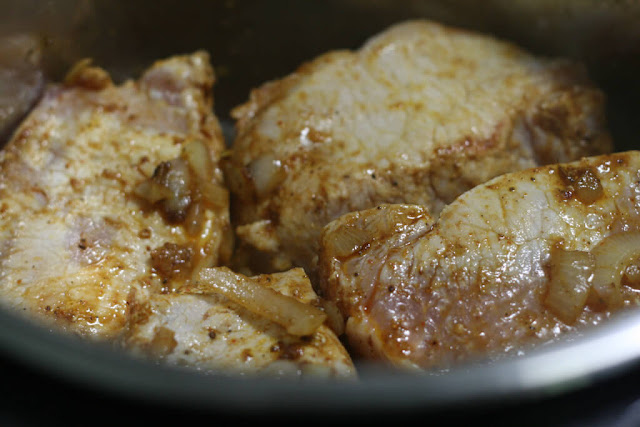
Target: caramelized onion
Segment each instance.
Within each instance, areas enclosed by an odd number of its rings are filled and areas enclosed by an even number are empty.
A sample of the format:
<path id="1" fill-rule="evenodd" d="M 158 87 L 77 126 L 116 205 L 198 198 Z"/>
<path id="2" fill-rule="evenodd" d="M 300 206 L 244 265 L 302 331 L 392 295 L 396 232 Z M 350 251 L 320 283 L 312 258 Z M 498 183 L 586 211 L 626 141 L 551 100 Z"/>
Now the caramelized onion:
<path id="1" fill-rule="evenodd" d="M 631 231 L 614 234 L 606 238 L 597 246 L 592 251 L 595 261 L 595 265 L 593 281 L 593 290 L 599 302 L 603 303 L 608 307 L 617 307 L 622 303 L 621 296 L 619 291 L 621 284 L 623 274 L 629 265 L 640 256 L 640 231 Z"/>
<path id="2" fill-rule="evenodd" d="M 265 287 L 248 277 L 235 273 L 227 268 L 222 267 L 218 268 L 205 268 L 200 270 L 196 282 L 186 287 L 181 291 L 186 293 L 207 294 L 213 293 L 221 294 L 250 311 L 274 322 L 284 327 L 291 335 L 303 336 L 312 334 L 322 325 L 326 318 L 326 314 L 316 307 L 301 302 L 292 297 L 281 294 L 272 289 Z"/>
<path id="3" fill-rule="evenodd" d="M 587 204 L 592 204 L 603 195 L 603 188 L 599 179 L 595 173 L 588 168 L 585 172 L 575 184 L 576 196 L 578 199 Z"/>
<path id="4" fill-rule="evenodd" d="M 171 191 L 171 196 L 161 202 L 163 212 L 170 221 L 178 223 L 184 221 L 192 199 L 190 190 L 191 178 L 187 165 L 182 159 L 175 159 L 160 165 L 161 167 L 166 165 L 160 178 L 160 182 Z"/>
<path id="5" fill-rule="evenodd" d="M 192 181 L 188 166 L 184 160 L 179 157 L 170 161 L 160 163 L 156 168 L 152 177 L 139 184 L 134 190 L 135 194 L 152 204 L 159 204 L 162 212 L 170 222 L 181 222 L 185 219 L 191 200 L 191 195 L 190 186 Z"/>
<path id="6" fill-rule="evenodd" d="M 582 312 L 588 299 L 594 263 L 593 257 L 590 253 L 581 251 L 570 251 L 554 248 L 551 253 L 551 267 L 548 293 L 544 302 L 548 309 L 562 321 L 567 324 L 573 324 Z"/>
<path id="7" fill-rule="evenodd" d="M 181 157 L 185 160 L 189 167 L 192 174 L 192 181 L 196 184 L 192 190 L 194 199 L 200 199 L 214 209 L 227 207 L 228 201 L 228 191 L 222 186 L 217 183 L 214 174 L 214 163 L 209 149 L 202 140 L 193 140 L 184 145 Z"/>
<path id="8" fill-rule="evenodd" d="M 203 211 L 207 208 L 219 209 L 228 206 L 228 191 L 216 182 L 214 171 L 214 163 L 209 149 L 202 140 L 191 140 L 184 145 L 180 157 L 159 164 L 156 168 L 152 177 L 142 182 L 134 189 L 134 193 L 151 204 L 156 205 L 164 215 L 167 220 L 174 223 L 185 223 L 189 234 L 196 235 L 203 225 Z"/>

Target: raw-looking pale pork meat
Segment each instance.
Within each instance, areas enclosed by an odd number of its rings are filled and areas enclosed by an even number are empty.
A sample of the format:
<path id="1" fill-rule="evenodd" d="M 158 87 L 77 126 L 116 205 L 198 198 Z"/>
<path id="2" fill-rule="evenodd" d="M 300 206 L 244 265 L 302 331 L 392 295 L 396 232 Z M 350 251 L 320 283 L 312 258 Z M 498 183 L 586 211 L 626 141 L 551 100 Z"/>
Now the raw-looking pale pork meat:
<path id="1" fill-rule="evenodd" d="M 0 229 L 2 245 L 0 249 L 0 293 L 5 304 L 55 318 L 61 326 L 80 334 L 109 337 L 118 336 L 126 322 L 129 302 L 166 287 L 164 277 L 153 266 L 152 257 L 159 258 L 164 249 L 192 246 L 194 258 L 205 259 L 215 265 L 223 258 L 228 258 L 228 204 L 225 197 L 220 197 L 220 206 L 201 203 L 202 219 L 190 230 L 163 205 L 157 208 L 136 194 L 136 190 L 153 176 L 159 166 L 180 157 L 184 147 L 191 143 L 200 145 L 215 166 L 224 147 L 217 120 L 211 111 L 211 88 L 214 78 L 206 53 L 197 53 L 191 56 L 177 57 L 156 63 L 137 81 L 127 81 L 119 87 L 113 84 L 108 73 L 83 61 L 70 70 L 65 83 L 48 87 L 43 98 L 21 125 L 0 155 Z M 210 170 L 211 184 L 224 194 L 220 169 Z"/>
<path id="2" fill-rule="evenodd" d="M 346 332 L 350 345 L 364 358 L 387 361 L 396 366 L 419 368 L 447 368 L 458 362 L 523 352 L 531 345 L 554 341 L 561 336 L 601 322 L 617 310 L 640 303 L 640 151 L 590 157 L 570 163 L 540 167 L 503 175 L 465 193 L 444 209 L 435 221 L 424 207 L 409 205 L 382 205 L 376 208 L 347 214 L 327 226 L 322 237 L 320 285 L 322 295 L 336 303 L 346 320 Z"/>
<path id="3" fill-rule="evenodd" d="M 610 138 L 604 122 L 604 95 L 589 82 L 582 67 L 564 60 L 539 59 L 508 43 L 489 37 L 424 21 L 401 23 L 372 38 L 359 51 L 334 51 L 318 57 L 282 80 L 269 82 L 252 92 L 248 102 L 232 111 L 238 128 L 230 161 L 224 167 L 232 195 L 232 218 L 240 241 L 236 264 L 252 267 L 254 271 L 280 270 L 292 265 L 302 266 L 313 276 L 319 236 L 323 226 L 343 213 L 373 207 L 382 203 L 407 203 L 424 205 L 434 214 L 468 189 L 504 173 L 545 164 L 575 160 L 583 156 L 601 154 L 610 151 Z"/>
<path id="4" fill-rule="evenodd" d="M 266 321 L 223 296 L 198 296 L 183 294 L 180 290 L 202 272 L 229 261 L 232 244 L 228 197 L 219 163 L 224 144 L 219 124 L 212 110 L 213 71 L 207 53 L 199 52 L 158 61 L 137 80 L 114 86 L 108 73 L 81 60 L 69 73 L 64 83 L 48 88 L 40 102 L 21 125 L 0 155 L 0 298 L 3 305 L 88 338 L 111 341 L 174 362 L 215 369 L 233 366 L 240 371 L 267 369 L 277 360 L 275 371 L 283 370 L 281 360 L 288 359 L 303 371 L 350 376 L 354 371 L 340 343 L 324 325 L 308 336 L 290 336 L 280 325 Z M 314 299 L 307 279 L 291 274 L 283 278 L 285 290 L 301 288 L 284 299 Z M 181 352 L 172 358 L 169 350 Z"/>
<path id="5" fill-rule="evenodd" d="M 184 291 L 179 294 L 155 295 L 149 303 L 133 309 L 132 324 L 125 339 L 126 345 L 141 352 L 145 355 L 151 354 L 171 364 L 204 367 L 227 373 L 261 374 L 290 377 L 305 376 L 315 376 L 341 378 L 355 378 L 356 371 L 349 355 L 333 331 L 327 325 L 321 325 L 311 334 L 304 336 L 289 333 L 284 327 L 214 291 L 204 293 L 200 290 L 195 292 Z M 286 272 L 247 278 L 222 268 L 208 271 L 218 283 L 223 281 L 232 286 L 245 286 L 241 281 L 252 280 L 255 285 L 276 291 L 282 295 L 294 298 L 304 304 L 318 307 L 321 303 L 314 291 L 308 278 L 302 269 L 293 269 Z"/>

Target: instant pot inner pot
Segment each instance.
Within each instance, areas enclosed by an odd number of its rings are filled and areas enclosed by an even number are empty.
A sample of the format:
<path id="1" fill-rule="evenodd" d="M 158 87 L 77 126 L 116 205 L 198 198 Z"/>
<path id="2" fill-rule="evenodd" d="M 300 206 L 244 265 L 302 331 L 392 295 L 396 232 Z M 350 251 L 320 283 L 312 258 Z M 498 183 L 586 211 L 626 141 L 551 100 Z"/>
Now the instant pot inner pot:
<path id="1" fill-rule="evenodd" d="M 638 100 L 640 93 L 640 3 L 628 1 L 522 1 L 491 0 L 483 2 L 456 0 L 445 1 L 337 0 L 292 2 L 279 0 L 210 1 L 96 2 L 79 0 L 59 1 L 18 0 L 4 2 L 0 25 L 0 34 L 33 33 L 43 40 L 44 62 L 49 80 L 59 80 L 75 61 L 87 57 L 111 72 L 116 81 L 136 75 L 156 59 L 200 49 L 209 51 L 216 70 L 215 110 L 230 138 L 234 129 L 228 111 L 247 99 L 250 90 L 265 81 L 281 77 L 296 69 L 301 63 L 331 49 L 356 48 L 369 37 L 394 23 L 410 18 L 426 18 L 491 34 L 511 40 L 537 54 L 570 57 L 584 62 L 591 76 L 608 95 L 608 118 L 617 150 L 637 148 L 634 125 L 640 111 Z M 92 372 L 111 385 L 125 380 L 133 368 L 144 381 L 137 385 L 143 389 L 150 383 L 160 395 L 167 383 L 158 383 L 147 369 L 133 364 L 120 371 L 107 368 L 114 360 L 90 351 L 65 351 L 50 359 L 72 371 L 73 358 L 91 354 L 102 367 L 78 363 L 73 368 Z M 431 387 L 412 397 L 439 401 L 460 397 L 478 397 L 488 385 L 483 383 L 495 377 L 496 371 L 488 370 L 473 377 L 451 375 L 448 385 L 442 385 L 443 377 L 432 378 Z M 56 342 L 26 328 L 27 333 L 11 341 L 17 348 L 34 352 L 54 351 L 62 341 Z M 377 402 L 372 393 L 404 384 L 405 378 L 391 380 L 385 377 L 384 381 L 372 382 L 367 387 L 353 386 L 361 393 L 368 393 L 369 403 Z M 523 379 L 513 379 L 523 372 L 509 365 L 492 387 L 506 392 Z M 227 402 L 244 392 L 244 403 L 261 396 L 259 387 L 250 392 L 236 384 L 215 396 Z M 204 386 L 189 376 L 192 392 L 182 387 L 183 397 L 207 397 Z M 284 396 L 294 401 L 306 398 L 306 394 L 293 395 L 279 384 L 271 395 L 271 400 Z M 578 376 L 607 364 L 601 361 L 568 374 Z M 554 356 L 573 357 L 579 349 L 564 346 Z M 528 385 L 544 384 L 550 378 L 540 377 Z M 2 329 L 5 339 L 13 328 L 6 325 Z M 601 332 L 597 339 L 616 340 L 616 334 L 604 338 Z M 555 360 L 544 360 L 545 354 L 538 362 L 554 365 Z M 174 385 L 183 380 L 172 377 Z M 625 326 L 630 333 L 638 328 Z M 551 369 L 546 375 L 559 374 Z M 622 356 L 615 363 L 626 362 Z"/>

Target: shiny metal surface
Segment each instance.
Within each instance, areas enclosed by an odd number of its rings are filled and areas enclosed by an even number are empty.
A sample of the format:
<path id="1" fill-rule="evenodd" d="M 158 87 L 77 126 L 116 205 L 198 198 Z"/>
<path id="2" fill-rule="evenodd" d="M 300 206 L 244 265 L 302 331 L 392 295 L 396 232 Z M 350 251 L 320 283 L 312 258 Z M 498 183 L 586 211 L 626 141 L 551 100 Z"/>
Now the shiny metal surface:
<path id="1" fill-rule="evenodd" d="M 373 411 L 407 409 L 420 410 L 473 407 L 481 406 L 488 408 L 510 403 L 558 396 L 591 386 L 614 374 L 637 368 L 640 363 L 640 313 L 627 313 L 573 340 L 535 349 L 525 356 L 513 358 L 497 363 L 482 363 L 459 367 L 441 375 L 396 373 L 376 367 L 365 367 L 358 382 L 341 382 L 322 380 L 292 380 L 232 377 L 222 373 L 204 374 L 196 370 L 172 368 L 137 360 L 103 345 L 93 344 L 67 336 L 57 335 L 5 312 L 0 312 L 0 350 L 54 375 L 91 389 L 105 390 L 128 398 L 213 411 L 244 410 L 287 413 L 320 411 L 326 414 L 357 410 Z"/>
<path id="2" fill-rule="evenodd" d="M 540 54 L 569 56 L 583 60 L 592 76 L 609 96 L 609 119 L 618 150 L 639 147 L 635 127 L 640 107 L 635 101 L 640 94 L 640 4 L 632 1 L 454 1 L 313 1 L 297 2 L 275 1 L 147 2 L 35 1 L 4 1 L 0 24 L 0 33 L 30 32 L 42 37 L 48 74 L 52 79 L 59 78 L 69 65 L 79 58 L 90 56 L 120 79 L 136 73 L 157 57 L 204 48 L 210 51 L 219 77 L 215 90 L 216 112 L 231 132 L 229 109 L 245 100 L 251 87 L 290 72 L 302 62 L 331 48 L 355 48 L 371 35 L 400 20 L 417 17 L 427 17 L 508 38 Z M 304 411 L 312 409 L 334 412 L 357 409 L 406 408 L 445 408 L 455 405 L 499 405 L 509 401 L 555 396 L 591 386 L 614 374 L 640 366 L 640 312 L 624 313 L 574 339 L 532 350 L 525 357 L 458 367 L 445 375 L 406 375 L 365 366 L 360 382 L 344 383 L 309 381 L 293 382 L 254 378 L 238 378 L 163 367 L 133 359 L 109 348 L 53 333 L 0 310 L 0 351 L 64 379 L 140 399 L 178 403 L 187 407 L 228 410 L 250 408 L 255 411 Z"/>

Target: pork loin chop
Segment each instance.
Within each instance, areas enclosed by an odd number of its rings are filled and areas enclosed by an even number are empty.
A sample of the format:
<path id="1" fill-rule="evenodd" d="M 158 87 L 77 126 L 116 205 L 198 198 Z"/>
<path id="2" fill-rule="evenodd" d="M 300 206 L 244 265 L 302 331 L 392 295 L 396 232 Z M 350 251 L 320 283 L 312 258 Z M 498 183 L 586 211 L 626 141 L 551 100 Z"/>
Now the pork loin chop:
<path id="1" fill-rule="evenodd" d="M 0 301 L 3 306 L 34 316 L 50 325 L 92 339 L 107 340 L 151 357 L 204 369 L 231 369 L 235 372 L 298 372 L 340 376 L 355 374 L 348 355 L 329 327 L 322 326 L 306 337 L 294 336 L 278 325 L 219 295 L 199 296 L 179 292 L 201 272 L 228 261 L 231 251 L 228 198 L 218 160 L 225 146 L 218 122 L 212 111 L 213 71 L 205 51 L 156 62 L 139 80 L 113 85 L 108 73 L 83 61 L 71 70 L 64 84 L 50 87 L 0 155 Z M 294 271 L 283 276 L 263 278 L 262 282 L 274 281 L 287 296 L 308 302 L 316 299 L 307 279 Z"/>
<path id="2" fill-rule="evenodd" d="M 200 229 L 191 235 L 181 223 L 168 223 L 162 209 L 156 209 L 136 194 L 135 188 L 152 177 L 157 165 L 179 157 L 184 147 L 192 141 L 201 143 L 215 165 L 224 146 L 218 122 L 211 112 L 213 75 L 206 52 L 157 62 L 137 81 L 128 81 L 119 86 L 114 85 L 106 71 L 83 62 L 70 71 L 65 83 L 48 87 L 42 99 L 16 131 L 12 139 L 0 154 L 0 229 L 2 246 L 0 250 L 0 292 L 4 304 L 55 319 L 61 327 L 86 336 L 111 337 L 119 335 L 126 322 L 129 302 L 166 286 L 151 264 L 151 255 L 166 244 L 204 246 L 214 265 L 229 252 L 225 231 L 229 226 L 228 205 L 224 203 L 214 208 L 208 207 Z M 223 188 L 220 168 L 211 170 L 211 185 Z"/>
<path id="3" fill-rule="evenodd" d="M 383 205 L 373 209 L 348 214 L 327 225 L 322 238 L 320 289 L 325 297 L 335 302 L 347 320 L 346 333 L 351 345 L 365 358 L 387 361 L 396 366 L 416 368 L 447 368 L 462 361 L 520 353 L 531 345 L 553 341 L 562 336 L 601 322 L 623 307 L 637 306 L 640 300 L 640 151 L 585 158 L 580 161 L 525 170 L 498 177 L 467 192 L 445 208 L 436 221 L 423 206 Z"/>
<path id="4" fill-rule="evenodd" d="M 420 21 L 398 24 L 368 41 L 359 51 L 332 51 L 306 64 L 284 79 L 267 83 L 252 92 L 249 101 L 232 112 L 238 125 L 231 158 L 225 170 L 233 197 L 232 214 L 239 238 L 238 265 L 252 263 L 255 270 L 284 269 L 293 263 L 313 274 L 320 231 L 329 221 L 347 212 L 373 207 L 382 203 L 407 203 L 424 205 L 434 215 L 461 193 L 499 174 L 549 163 L 564 162 L 610 151 L 610 139 L 605 126 L 603 94 L 590 83 L 581 67 L 568 61 L 539 59 L 506 42 L 430 22 Z M 268 260 L 255 264 L 256 256 L 255 251 Z"/>

